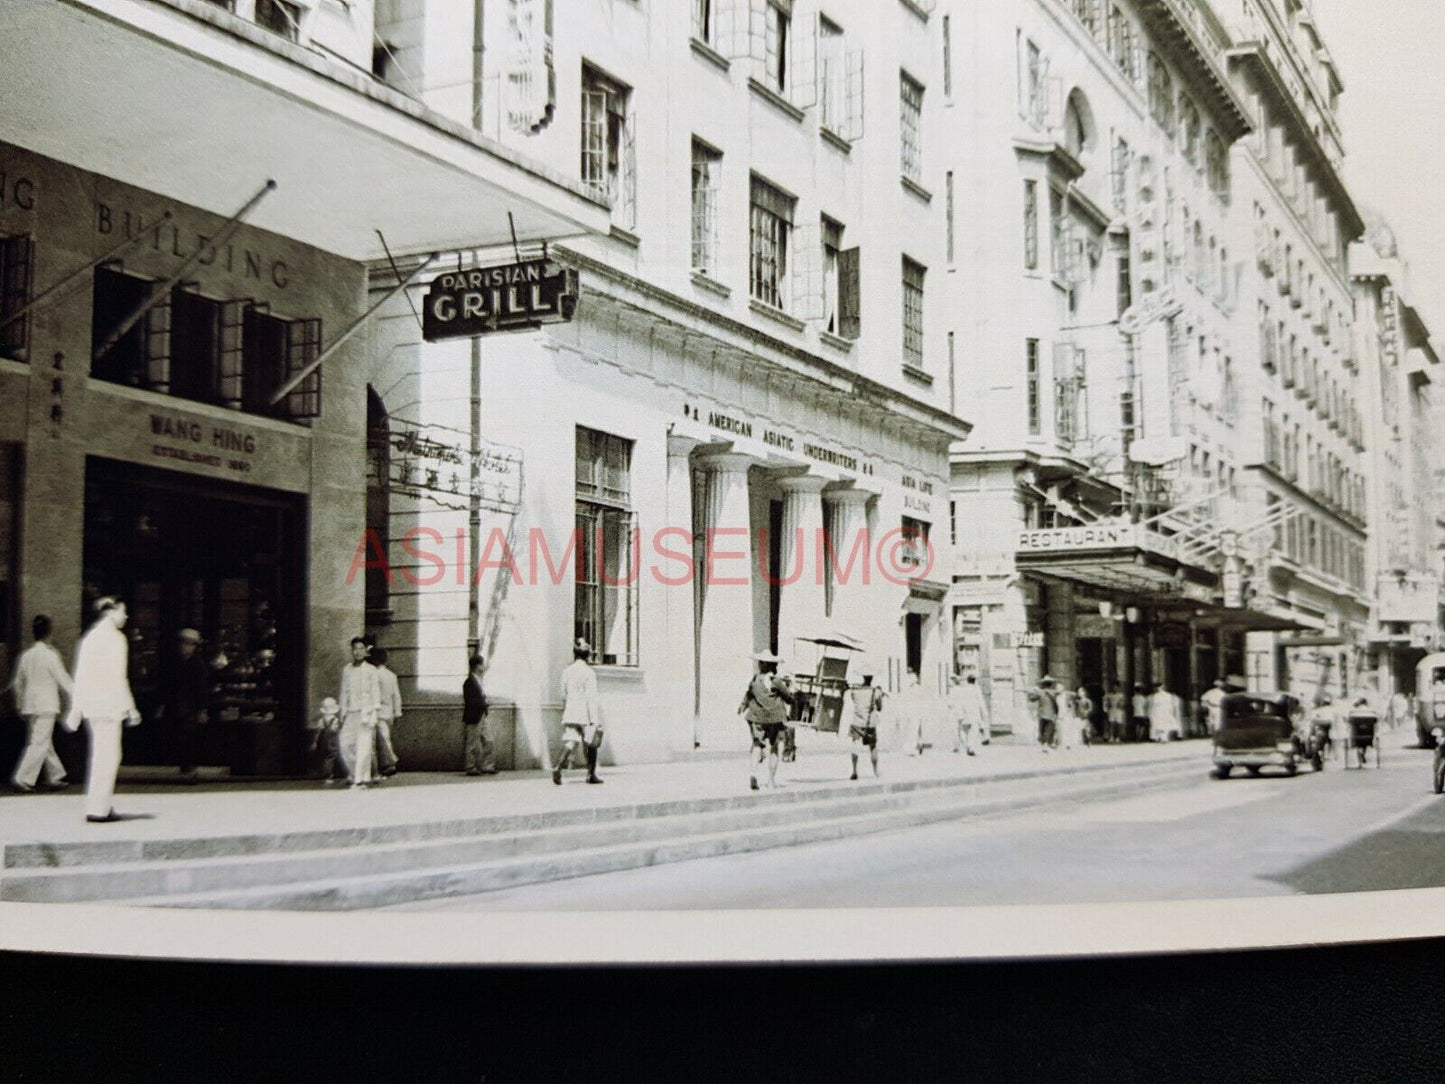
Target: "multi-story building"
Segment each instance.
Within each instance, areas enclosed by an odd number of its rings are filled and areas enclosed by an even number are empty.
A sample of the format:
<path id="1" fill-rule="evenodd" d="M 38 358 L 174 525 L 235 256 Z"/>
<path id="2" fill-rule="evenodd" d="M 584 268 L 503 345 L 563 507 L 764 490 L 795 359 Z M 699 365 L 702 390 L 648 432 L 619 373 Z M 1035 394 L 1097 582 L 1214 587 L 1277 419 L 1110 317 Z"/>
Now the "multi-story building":
<path id="1" fill-rule="evenodd" d="M 951 457 L 956 551 L 952 603 L 957 666 L 978 668 L 1000 718 L 1026 718 L 1024 691 L 1045 674 L 1092 691 L 1160 682 L 1191 702 L 1217 677 L 1244 673 L 1244 621 L 1228 619 L 1218 528 L 1244 501 L 1239 404 L 1248 352 L 1238 338 L 1237 251 L 1229 234 L 1237 194 L 1230 148 L 1251 128 L 1245 105 L 1226 76 L 1226 31 L 1206 3 L 1033 0 L 1015 5 L 943 3 L 944 55 L 959 56 L 942 117 L 950 151 L 943 164 L 963 212 L 945 227 L 952 254 L 946 280 L 957 406 L 977 420 L 974 433 Z"/>
<path id="2" fill-rule="evenodd" d="M 609 756 L 636 761 L 747 742 L 735 714 L 757 650 L 776 650 L 794 670 L 813 672 L 817 648 L 803 640 L 836 633 L 860 640 L 886 684 L 899 688 L 910 669 L 938 689 L 948 668 L 946 489 L 949 445 L 969 432 L 951 413 L 946 280 L 953 253 L 938 226 L 954 198 L 940 119 L 950 92 L 931 5 L 843 0 L 807 9 L 784 0 L 715 0 L 684 4 L 510 0 L 480 5 L 394 0 L 378 16 L 388 80 L 584 185 L 612 207 L 604 235 L 548 249 L 546 259 L 579 275 L 575 318 L 522 334 L 424 342 L 408 304 L 391 304 L 366 377 L 373 390 L 372 523 L 394 567 L 421 567 L 425 577 L 371 577 L 370 628 L 391 651 L 417 732 L 435 734 L 400 754 L 413 765 L 456 757 L 455 696 L 469 642 L 488 656 L 488 690 L 505 733 L 504 762 L 535 765 L 558 740 L 558 676 L 578 638 L 589 642 L 609 717 Z M 496 486 L 479 502 L 448 488 L 446 459 L 481 461 Z M 475 582 L 430 573 L 431 560 L 482 569 Z M 448 256 L 460 269 L 540 252 Z M 453 557 L 453 538 L 472 532 L 476 549 Z M 372 288 L 386 290 L 395 273 L 379 264 Z M 442 477 L 420 484 L 430 454 Z M 837 550 L 831 557 L 816 545 L 824 529 Z M 434 558 L 417 558 L 419 540 L 430 540 Z"/>
<path id="3" fill-rule="evenodd" d="M 1366 525 L 1370 509 L 1365 441 L 1368 431 L 1361 405 L 1370 401 L 1351 336 L 1353 308 L 1347 262 L 1349 246 L 1364 226 L 1341 177 L 1344 150 L 1337 112 L 1342 83 L 1305 2 L 1250 0 L 1229 10 L 1228 65 L 1239 95 L 1246 101 L 1255 131 L 1234 149 L 1236 251 L 1241 258 L 1237 330 L 1248 365 L 1239 421 L 1241 451 L 1248 457 L 1247 512 L 1240 526 L 1257 605 L 1280 618 L 1281 628 L 1250 634 L 1248 678 L 1254 688 L 1288 688 L 1306 699 L 1347 694 L 1357 685 L 1364 659 L 1372 590 L 1367 570 Z"/>
<path id="4" fill-rule="evenodd" d="M 1366 554 L 1366 577 L 1374 592 L 1369 637 L 1376 686 L 1382 694 L 1414 691 L 1414 668 L 1425 652 L 1438 649 L 1440 588 L 1439 521 L 1440 505 L 1434 481 L 1439 459 L 1439 416 L 1432 385 L 1440 379 L 1438 358 L 1425 321 L 1415 305 L 1407 268 L 1392 230 L 1384 220 L 1375 216 L 1364 241 L 1351 245 L 1349 259 L 1355 306 L 1354 349 L 1361 372 L 1361 402 L 1368 454 L 1367 510 L 1371 529 Z"/>
<path id="5" fill-rule="evenodd" d="M 524 243 L 606 229 L 607 206 L 575 178 L 551 174 L 374 79 L 371 0 L 227 0 L 52 0 L 6 6 L 5 64 L 0 65 L 0 533 L 0 672 L 8 673 L 32 614 L 53 616 L 58 646 L 69 656 L 96 595 L 117 594 L 129 604 L 133 687 L 147 724 L 126 737 L 128 762 L 174 765 L 176 720 L 157 717 L 158 686 L 174 662 L 177 631 L 192 626 L 203 634 L 218 690 L 200 759 L 254 775 L 300 770 L 309 708 L 334 691 L 349 639 L 363 627 L 363 585 L 348 574 L 364 524 L 368 264 L 386 252 L 500 243 L 512 212 Z"/>

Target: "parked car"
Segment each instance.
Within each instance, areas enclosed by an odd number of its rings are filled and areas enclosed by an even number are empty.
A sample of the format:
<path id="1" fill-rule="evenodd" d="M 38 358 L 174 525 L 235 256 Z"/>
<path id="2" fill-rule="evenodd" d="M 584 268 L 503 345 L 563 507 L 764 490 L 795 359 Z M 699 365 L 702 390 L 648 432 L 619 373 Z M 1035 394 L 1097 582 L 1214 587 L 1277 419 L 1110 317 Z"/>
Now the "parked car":
<path id="1" fill-rule="evenodd" d="M 1221 721 L 1213 743 L 1214 778 L 1226 779 L 1235 767 L 1243 767 L 1252 775 L 1258 775 L 1265 766 L 1282 767 L 1288 775 L 1295 775 L 1301 763 L 1308 762 L 1315 771 L 1323 770 L 1323 748 L 1315 737 L 1300 732 L 1305 709 L 1297 698 L 1287 693 L 1230 693 L 1221 700 Z"/>
<path id="2" fill-rule="evenodd" d="M 1431 748 L 1436 746 L 1435 730 L 1445 727 L 1445 652 L 1427 654 L 1416 666 L 1415 725 L 1419 748 Z"/>

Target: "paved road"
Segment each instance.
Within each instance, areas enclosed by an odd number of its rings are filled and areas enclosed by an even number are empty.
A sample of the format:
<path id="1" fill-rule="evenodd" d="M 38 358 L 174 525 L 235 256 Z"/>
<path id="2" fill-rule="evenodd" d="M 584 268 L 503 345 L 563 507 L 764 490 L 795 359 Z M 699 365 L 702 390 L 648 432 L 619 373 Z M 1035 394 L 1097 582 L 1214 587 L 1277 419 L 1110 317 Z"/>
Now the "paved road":
<path id="1" fill-rule="evenodd" d="M 1445 885 L 1445 799 L 1429 793 L 1430 754 L 1403 747 L 1401 737 L 1388 734 L 1383 767 L 1344 771 L 1337 759 L 1321 774 L 1244 776 L 1220 782 L 1208 779 L 1205 753 L 1198 780 L 1120 800 L 1067 804 L 1010 816 L 946 823 L 794 848 L 687 862 L 511 889 L 481 895 L 405 905 L 405 909 L 523 911 L 938 906 L 1028 903 L 1067 903 L 1299 894 Z"/>

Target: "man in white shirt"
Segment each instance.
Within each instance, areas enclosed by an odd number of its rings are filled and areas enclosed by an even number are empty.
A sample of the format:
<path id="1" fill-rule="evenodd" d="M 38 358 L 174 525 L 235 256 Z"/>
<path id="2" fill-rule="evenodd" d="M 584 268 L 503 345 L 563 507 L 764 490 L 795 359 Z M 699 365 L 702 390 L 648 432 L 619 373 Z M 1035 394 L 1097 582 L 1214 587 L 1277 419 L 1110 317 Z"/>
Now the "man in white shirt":
<path id="1" fill-rule="evenodd" d="M 1178 729 L 1178 715 L 1174 697 L 1162 684 L 1158 684 L 1148 699 L 1147 708 L 1150 740 L 1156 742 L 1168 742 L 1172 730 Z"/>
<path id="2" fill-rule="evenodd" d="M 386 665 L 388 656 L 384 648 L 378 647 L 371 650 L 370 659 L 377 672 L 380 688 L 380 704 L 376 728 L 376 766 L 379 777 L 385 778 L 396 774 L 398 761 L 391 738 L 392 724 L 401 718 L 402 704 L 397 675 Z"/>
<path id="3" fill-rule="evenodd" d="M 31 623 L 35 643 L 18 659 L 11 685 L 19 712 L 28 723 L 28 743 L 20 759 L 12 781 L 16 791 L 29 792 L 34 790 L 43 770 L 45 786 L 50 789 L 66 788 L 65 769 L 53 747 L 53 728 L 60 711 L 60 691 L 71 694 L 72 684 L 59 654 L 48 642 L 52 627 L 51 618 L 41 613 Z"/>
<path id="4" fill-rule="evenodd" d="M 1222 702 L 1225 696 L 1225 682 L 1217 679 L 1210 688 L 1199 698 L 1206 712 L 1206 719 L 1209 737 L 1215 735 L 1220 728 L 1222 708 Z"/>
<path id="5" fill-rule="evenodd" d="M 350 774 L 352 789 L 370 787 L 376 727 L 381 705 L 381 687 L 376 668 L 367 662 L 368 646 L 364 638 L 357 635 L 350 642 L 352 662 L 343 668 L 338 699 L 341 719 L 341 737 L 342 755 Z"/>
<path id="6" fill-rule="evenodd" d="M 87 822 L 108 822 L 120 820 L 111 805 L 122 752 L 122 726 L 137 726 L 141 721 L 128 682 L 128 643 L 122 630 L 128 617 L 125 605 L 112 597 L 101 597 L 94 605 L 99 618 L 83 636 L 77 649 L 71 706 L 63 726 L 75 732 L 83 719 L 92 734 L 85 809 Z"/>
<path id="7" fill-rule="evenodd" d="M 579 639 L 573 644 L 574 661 L 564 669 L 561 678 L 564 706 L 562 720 L 562 754 L 553 772 L 553 783 L 561 785 L 562 772 L 570 765 L 574 751 L 580 747 L 584 751 L 588 773 L 586 783 L 599 784 L 603 782 L 596 773 L 599 750 L 594 738 L 601 721 L 596 675 L 589 664 L 591 650 L 586 641 Z"/>
<path id="8" fill-rule="evenodd" d="M 961 682 L 956 675 L 950 696 L 952 712 L 956 725 L 954 752 L 958 752 L 961 745 L 968 756 L 975 756 L 975 736 L 987 731 L 989 724 L 988 709 L 975 675 L 970 673 Z"/>

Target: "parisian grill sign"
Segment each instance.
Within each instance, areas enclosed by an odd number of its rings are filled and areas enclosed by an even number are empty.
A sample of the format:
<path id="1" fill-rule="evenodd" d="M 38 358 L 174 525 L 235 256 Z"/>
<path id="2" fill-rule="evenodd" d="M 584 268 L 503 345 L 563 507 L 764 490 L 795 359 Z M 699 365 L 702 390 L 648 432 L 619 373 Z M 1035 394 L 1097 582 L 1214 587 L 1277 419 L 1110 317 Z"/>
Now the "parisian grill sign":
<path id="1" fill-rule="evenodd" d="M 570 321 L 576 311 L 579 295 L 579 279 L 577 270 L 564 268 L 548 258 L 538 258 L 501 265 L 448 272 L 433 279 L 423 299 L 423 336 L 426 341 L 475 336 L 495 331 L 526 330 L 546 324 Z"/>

